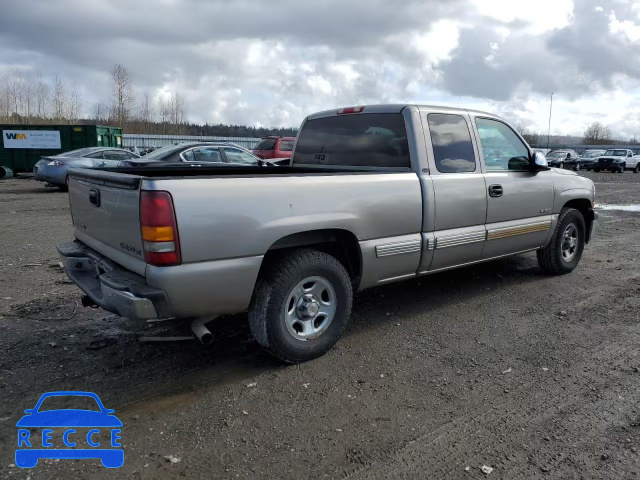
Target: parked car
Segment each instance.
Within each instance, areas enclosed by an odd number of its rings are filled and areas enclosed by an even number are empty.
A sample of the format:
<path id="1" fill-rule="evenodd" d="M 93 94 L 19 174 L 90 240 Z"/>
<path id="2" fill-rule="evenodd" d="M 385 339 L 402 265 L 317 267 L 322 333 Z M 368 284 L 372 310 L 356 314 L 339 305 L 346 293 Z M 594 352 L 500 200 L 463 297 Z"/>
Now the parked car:
<path id="1" fill-rule="evenodd" d="M 292 157 L 293 150 L 295 141 L 295 137 L 288 137 L 268 136 L 263 138 L 252 151 L 257 156 L 263 159 L 288 159 Z"/>
<path id="2" fill-rule="evenodd" d="M 626 149 L 609 149 L 592 164 L 593 171 L 598 172 L 602 170 L 609 170 L 616 173 L 622 173 L 627 169 L 633 169 L 637 174 L 640 170 L 638 167 L 638 157 L 634 157 L 632 150 Z"/>
<path id="3" fill-rule="evenodd" d="M 570 167 L 574 167 L 579 156 L 574 150 L 566 150 L 555 150 L 550 152 L 546 154 L 546 158 L 550 167 L 556 167 L 561 168 Z"/>
<path id="4" fill-rule="evenodd" d="M 597 158 L 605 153 L 605 150 L 587 150 L 581 154 L 578 159 L 577 170 L 584 168 L 589 171 L 591 170 L 594 162 L 597 161 Z"/>
<path id="5" fill-rule="evenodd" d="M 237 145 L 227 142 L 185 142 L 161 148 L 149 153 L 142 158 L 124 162 L 120 166 L 126 167 L 143 166 L 152 166 L 158 163 L 167 164 L 214 165 L 248 165 L 252 166 L 261 165 L 265 163 L 262 159 L 258 158 L 249 151 Z"/>
<path id="6" fill-rule="evenodd" d="M 62 153 L 54 156 L 46 156 L 36 163 L 33 169 L 35 179 L 57 187 L 65 191 L 67 190 L 68 176 L 68 168 L 110 168 L 119 166 L 121 161 L 139 158 L 139 155 L 120 148 L 102 147 L 88 147 Z"/>
<path id="7" fill-rule="evenodd" d="M 213 338 L 204 324 L 219 315 L 248 311 L 252 336 L 272 354 L 290 363 L 308 360 L 327 352 L 338 340 L 349 322 L 354 291 L 528 251 L 536 251 L 540 268 L 550 274 L 568 274 L 579 264 L 585 244 L 592 238 L 597 216 L 593 209 L 594 182 L 573 172 L 549 168 L 542 154 L 532 152 L 520 135 L 501 118 L 487 113 L 443 107 L 380 105 L 331 110 L 310 115 L 302 123 L 291 166 L 272 168 L 185 168 L 170 172 L 139 168 L 71 172 L 70 199 L 76 241 L 57 245 L 67 276 L 85 292 L 82 305 L 97 305 L 122 316 L 140 320 L 174 318 L 192 321 L 192 331 L 203 343 Z M 499 151 L 503 163 L 485 164 L 485 151 Z"/>

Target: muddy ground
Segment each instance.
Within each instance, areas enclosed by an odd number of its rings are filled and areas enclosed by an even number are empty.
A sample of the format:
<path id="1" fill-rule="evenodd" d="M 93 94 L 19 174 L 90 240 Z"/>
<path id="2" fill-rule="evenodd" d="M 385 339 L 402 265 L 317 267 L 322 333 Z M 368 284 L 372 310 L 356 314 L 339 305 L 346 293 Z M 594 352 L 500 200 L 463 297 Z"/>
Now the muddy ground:
<path id="1" fill-rule="evenodd" d="M 361 292 L 356 296 L 352 325 L 337 347 L 320 359 L 297 366 L 285 366 L 264 353 L 251 338 L 244 315 L 219 319 L 212 325 L 217 341 L 207 348 L 192 341 L 166 344 L 138 342 L 140 332 L 181 334 L 186 329 L 137 325 L 105 312 L 79 307 L 79 291 L 69 283 L 58 265 L 54 244 L 72 237 L 67 194 L 45 188 L 30 178 L 0 181 L 0 478 L 429 478 L 632 478 L 640 475 L 640 212 L 605 210 L 597 237 L 587 248 L 579 268 L 567 277 L 546 277 L 539 272 L 534 255 L 526 255 Z M 17 437 L 16 420 L 45 392 L 53 390 L 95 391 L 123 422 L 124 467 L 111 471 L 90 460 L 41 461 L 36 468 L 27 471 L 13 466 Z M 585 173 L 596 181 L 598 201 L 607 204 L 640 204 L 640 175 Z M 484 465 L 494 470 L 488 474 L 481 472 Z"/>

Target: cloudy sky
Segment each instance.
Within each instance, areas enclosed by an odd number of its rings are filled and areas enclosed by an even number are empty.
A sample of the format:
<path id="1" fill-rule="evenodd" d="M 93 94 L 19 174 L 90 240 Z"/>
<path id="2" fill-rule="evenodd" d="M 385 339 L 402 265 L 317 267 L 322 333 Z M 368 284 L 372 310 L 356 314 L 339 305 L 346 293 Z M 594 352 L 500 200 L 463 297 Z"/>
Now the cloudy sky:
<path id="1" fill-rule="evenodd" d="M 24 69 L 47 75 L 57 74 L 78 87 L 86 114 L 97 100 L 110 98 L 110 72 L 115 62 L 125 64 L 133 79 L 137 95 L 148 91 L 154 98 L 176 90 L 185 96 L 191 121 L 224 122 L 269 126 L 297 126 L 307 113 L 341 106 L 373 103 L 410 102 L 470 107 L 497 112 L 513 122 L 522 121 L 532 130 L 546 133 L 550 92 L 555 92 L 551 133 L 582 134 L 587 124 L 595 120 L 609 124 L 615 136 L 622 138 L 640 136 L 640 2 L 636 0 L 323 0 L 101 0 L 23 0 L 3 3 L 0 18 L 0 69 Z"/>

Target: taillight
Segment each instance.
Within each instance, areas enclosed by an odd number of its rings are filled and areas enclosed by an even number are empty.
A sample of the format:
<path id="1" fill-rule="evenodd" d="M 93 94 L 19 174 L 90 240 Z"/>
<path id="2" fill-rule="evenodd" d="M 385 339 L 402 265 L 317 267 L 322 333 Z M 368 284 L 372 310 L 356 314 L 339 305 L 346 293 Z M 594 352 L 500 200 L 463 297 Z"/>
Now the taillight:
<path id="1" fill-rule="evenodd" d="M 336 113 L 340 115 L 343 114 L 350 114 L 359 113 L 363 112 L 363 111 L 365 107 L 363 106 L 358 106 L 354 107 L 350 107 L 339 109 Z"/>
<path id="2" fill-rule="evenodd" d="M 168 192 L 160 191 L 142 191 L 140 203 L 140 219 L 144 253 L 146 262 L 153 265 L 164 266 L 177 265 L 181 263 L 180 247 L 176 220 L 172 197 Z"/>

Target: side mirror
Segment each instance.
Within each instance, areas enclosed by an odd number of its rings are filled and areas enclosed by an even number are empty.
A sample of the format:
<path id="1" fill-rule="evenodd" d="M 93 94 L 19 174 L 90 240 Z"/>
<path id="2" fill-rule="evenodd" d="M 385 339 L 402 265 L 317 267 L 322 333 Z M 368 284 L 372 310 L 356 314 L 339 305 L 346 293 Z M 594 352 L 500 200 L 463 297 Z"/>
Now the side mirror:
<path id="1" fill-rule="evenodd" d="M 28 414 L 32 414 L 33 413 L 33 409 L 26 409 L 25 408 L 24 413 Z"/>
<path id="2" fill-rule="evenodd" d="M 532 153 L 531 163 L 531 167 L 533 171 L 549 170 L 548 163 L 545 156 L 540 152 L 536 151 Z"/>

